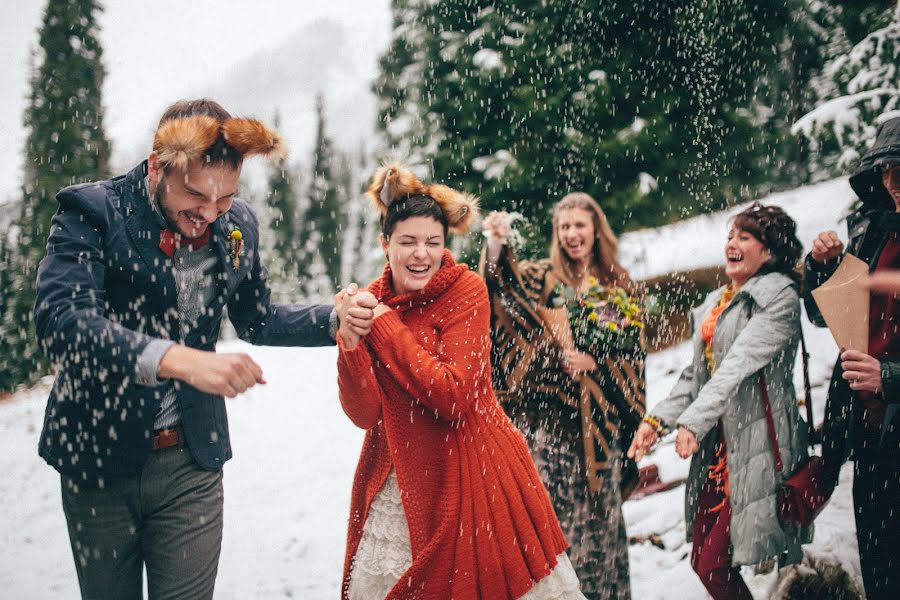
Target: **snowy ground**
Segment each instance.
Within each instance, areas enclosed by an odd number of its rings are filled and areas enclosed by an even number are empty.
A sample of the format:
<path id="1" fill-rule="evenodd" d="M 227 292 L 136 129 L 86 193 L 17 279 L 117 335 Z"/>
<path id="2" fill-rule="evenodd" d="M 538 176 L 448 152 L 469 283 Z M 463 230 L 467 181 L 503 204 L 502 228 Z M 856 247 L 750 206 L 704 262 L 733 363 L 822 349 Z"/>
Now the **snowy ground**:
<path id="1" fill-rule="evenodd" d="M 220 349 L 247 349 L 262 366 L 269 382 L 228 403 L 235 458 L 225 467 L 225 532 L 216 593 L 217 599 L 274 598 L 326 599 L 338 597 L 350 484 L 363 434 L 343 416 L 336 397 L 335 349 L 293 349 L 255 348 L 231 341 Z M 0 456 L 0 507 L 0 597 L 14 599 L 77 598 L 77 584 L 60 503 L 58 477 L 35 453 L 46 394 L 46 387 L 20 393 L 0 406 L 0 436 L 4 439 Z M 680 598 L 706 598 L 686 559 L 690 549 L 684 542 L 683 486 L 624 505 L 630 536 L 660 534 L 665 550 L 646 542 L 630 548 L 633 597 L 642 599 L 671 598 L 674 589 Z M 841 561 L 851 573 L 859 573 L 848 479 L 817 522 L 817 536 L 811 548 L 818 555 Z M 687 360 L 688 347 L 683 345 L 651 356 L 648 366 L 650 404 L 662 398 Z M 663 444 L 647 461 L 657 463 L 664 481 L 685 476 L 688 464 L 675 456 L 671 442 Z M 814 383 L 821 383 L 834 353 L 814 351 Z M 773 575 L 749 579 L 758 599 L 765 597 Z"/>
<path id="2" fill-rule="evenodd" d="M 363 435 L 342 414 L 336 392 L 335 349 L 295 349 L 253 348 L 231 341 L 219 349 L 246 349 L 262 365 L 269 383 L 227 403 L 235 458 L 225 467 L 225 532 L 216 593 L 217 599 L 274 598 L 337 598 L 343 560 L 343 549 L 351 480 Z M 0 591 L 0 597 L 16 599 L 77 598 L 77 583 L 60 502 L 58 476 L 38 458 L 36 451 L 47 386 L 20 393 L 0 405 Z M 643 600 L 707 597 L 688 564 L 689 547 L 684 542 L 683 487 L 625 504 L 625 514 L 630 536 L 659 535 L 664 549 L 647 542 L 630 547 L 633 597 Z M 733 210 L 622 236 L 623 260 L 636 277 L 721 264 L 727 219 Z M 799 238 L 808 246 L 818 231 L 836 228 L 845 240 L 847 231 L 841 221 L 852 196 L 844 178 L 764 198 L 762 203 L 782 205 L 798 222 Z M 842 484 L 817 522 L 816 538 L 808 549 L 816 556 L 839 562 L 860 579 L 847 465 Z M 689 347 L 684 344 L 652 355 L 647 364 L 648 402 L 651 406 L 663 398 L 689 359 Z M 805 329 L 812 358 L 810 371 L 818 422 L 823 413 L 824 391 L 837 352 L 829 333 L 807 325 Z M 667 440 L 644 462 L 657 464 L 663 482 L 681 479 L 687 474 L 687 462 L 676 458 L 671 440 Z M 747 577 L 757 599 L 765 598 L 775 574 L 755 576 L 748 572 Z M 795 387 L 802 391 L 799 360 Z"/>

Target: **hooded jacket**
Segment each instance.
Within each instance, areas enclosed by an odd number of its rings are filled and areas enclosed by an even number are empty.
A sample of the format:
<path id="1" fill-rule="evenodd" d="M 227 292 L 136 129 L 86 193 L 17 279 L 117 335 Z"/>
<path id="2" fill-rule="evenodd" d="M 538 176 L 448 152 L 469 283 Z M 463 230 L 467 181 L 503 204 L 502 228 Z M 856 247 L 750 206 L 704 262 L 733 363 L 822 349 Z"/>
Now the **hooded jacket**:
<path id="1" fill-rule="evenodd" d="M 862 205 L 848 217 L 849 242 L 845 251 L 866 262 L 873 271 L 890 233 L 882 224 L 882 218 L 896 211 L 895 204 L 882 182 L 882 168 L 886 165 L 900 164 L 900 117 L 885 122 L 879 127 L 873 147 L 862 157 L 858 168 L 849 180 Z M 823 431 L 823 457 L 827 475 L 832 483 L 836 483 L 841 465 L 849 456 L 857 437 L 858 416 L 849 383 L 843 379 L 840 360 L 834 367 L 827 400 Z M 885 417 L 880 437 L 880 445 L 900 443 L 900 360 L 883 360 L 881 364 L 883 388 L 882 399 L 885 404 Z M 840 259 L 827 265 L 818 265 L 808 253 L 804 265 L 804 303 L 810 320 L 818 326 L 825 327 L 825 321 L 811 293 L 828 279 L 840 263 Z"/>

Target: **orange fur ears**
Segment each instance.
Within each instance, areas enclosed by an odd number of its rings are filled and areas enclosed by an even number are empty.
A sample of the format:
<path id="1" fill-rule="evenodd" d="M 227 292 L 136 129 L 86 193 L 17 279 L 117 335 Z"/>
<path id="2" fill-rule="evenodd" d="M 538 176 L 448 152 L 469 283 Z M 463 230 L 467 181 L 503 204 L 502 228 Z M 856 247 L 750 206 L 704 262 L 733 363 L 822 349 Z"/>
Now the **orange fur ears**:
<path id="1" fill-rule="evenodd" d="M 255 119 L 231 118 L 221 123 L 213 117 L 206 115 L 196 115 L 167 121 L 158 128 L 154 137 L 153 150 L 162 166 L 186 169 L 190 161 L 198 158 L 215 143 L 221 133 L 226 143 L 244 158 L 259 155 L 271 158 L 278 158 L 284 156 L 284 146 L 280 135 Z"/>
<path id="2" fill-rule="evenodd" d="M 435 200 L 447 218 L 449 231 L 458 234 L 464 234 L 478 212 L 478 198 L 471 194 L 460 192 L 442 184 L 426 185 L 411 172 L 398 164 L 391 164 L 383 167 L 374 174 L 367 193 L 382 214 L 386 213 L 389 205 L 396 201 L 410 196 L 419 195 L 429 196 Z"/>

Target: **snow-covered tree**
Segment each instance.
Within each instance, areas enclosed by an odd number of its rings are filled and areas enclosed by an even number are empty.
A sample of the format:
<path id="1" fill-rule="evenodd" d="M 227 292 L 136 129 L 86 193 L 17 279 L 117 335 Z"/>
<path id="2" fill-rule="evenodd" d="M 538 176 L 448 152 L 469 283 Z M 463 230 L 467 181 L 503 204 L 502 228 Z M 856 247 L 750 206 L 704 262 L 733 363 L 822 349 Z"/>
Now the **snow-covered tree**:
<path id="1" fill-rule="evenodd" d="M 819 102 L 816 107 L 797 120 L 792 129 L 795 134 L 802 134 L 811 144 L 814 156 L 813 165 L 817 178 L 827 178 L 850 170 L 873 141 L 877 127 L 882 121 L 900 116 L 900 15 L 900 5 L 869 12 L 870 24 L 874 30 L 853 46 L 842 38 L 834 39 L 833 54 L 821 75 L 813 81 Z"/>
<path id="2" fill-rule="evenodd" d="M 101 179 L 107 176 L 110 147 L 103 128 L 102 86 L 104 74 L 97 16 L 102 9 L 98 0 L 48 0 L 39 35 L 39 50 L 34 56 L 29 103 L 24 118 L 27 135 L 21 209 L 17 222 L 18 237 L 7 247 L 10 270 L 8 286 L 13 290 L 13 298 L 0 317 L 0 363 L 7 382 L 25 382 L 46 369 L 46 362 L 38 350 L 32 321 L 36 268 L 43 255 L 52 217 L 56 210 L 55 194 L 60 188 L 79 182 Z"/>
<path id="3" fill-rule="evenodd" d="M 320 298 L 330 296 L 336 290 L 341 274 L 341 256 L 340 243 L 344 224 L 344 208 L 342 204 L 340 180 L 340 162 L 333 143 L 326 130 L 324 99 L 320 93 L 316 100 L 316 115 L 317 121 L 316 138 L 312 159 L 311 176 L 304 206 L 299 238 L 300 257 L 298 261 L 298 274 L 302 285 L 306 286 L 309 298 Z"/>
<path id="4" fill-rule="evenodd" d="M 272 289 L 279 301 L 287 301 L 296 290 L 296 262 L 298 230 L 297 215 L 297 188 L 295 172 L 285 157 L 270 167 L 268 179 L 268 194 L 266 198 L 267 211 L 269 216 L 268 231 L 270 238 L 267 242 L 269 252 L 267 263 Z M 274 124 L 276 130 L 280 128 L 281 122 L 280 113 L 275 113 Z"/>
<path id="5" fill-rule="evenodd" d="M 776 170 L 768 159 L 772 150 L 757 116 L 748 111 L 763 67 L 771 64 L 788 11 L 781 2 L 741 3 L 682 1 L 664 3 L 604 2 L 540 2 L 497 3 L 489 0 L 394 0 L 394 39 L 383 57 L 375 90 L 379 97 L 380 127 L 392 151 L 415 165 L 424 163 L 436 178 L 480 194 L 486 209 L 502 206 L 542 220 L 549 205 L 571 190 L 588 191 L 602 203 L 616 229 L 665 222 L 705 208 L 731 203 L 754 192 L 753 186 L 769 182 Z"/>

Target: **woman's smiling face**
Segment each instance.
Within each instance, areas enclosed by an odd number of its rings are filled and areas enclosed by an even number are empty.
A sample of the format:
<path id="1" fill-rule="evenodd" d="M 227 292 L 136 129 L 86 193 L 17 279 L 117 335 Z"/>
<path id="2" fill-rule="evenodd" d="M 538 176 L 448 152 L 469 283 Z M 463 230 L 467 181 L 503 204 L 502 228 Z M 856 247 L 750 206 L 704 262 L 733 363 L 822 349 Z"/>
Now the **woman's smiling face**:
<path id="1" fill-rule="evenodd" d="M 739 288 L 748 280 L 757 273 L 770 257 L 770 253 L 763 243 L 747 231 L 738 228 L 732 224 L 725 247 L 726 275 L 732 280 L 732 284 Z"/>
<path id="2" fill-rule="evenodd" d="M 420 290 L 424 288 L 440 267 L 443 255 L 445 240 L 443 225 L 433 218 L 426 216 L 415 216 L 396 223 L 389 238 L 381 237 L 381 242 L 391 268 L 393 289 L 396 295 Z"/>
<path id="3" fill-rule="evenodd" d="M 557 219 L 557 233 L 560 245 L 569 258 L 576 262 L 585 262 L 590 261 L 591 254 L 595 241 L 596 234 L 593 222 L 592 212 L 579 208 L 568 208 L 559 211 Z"/>

